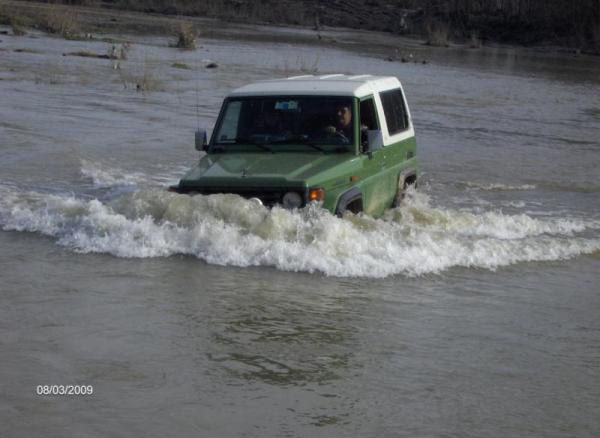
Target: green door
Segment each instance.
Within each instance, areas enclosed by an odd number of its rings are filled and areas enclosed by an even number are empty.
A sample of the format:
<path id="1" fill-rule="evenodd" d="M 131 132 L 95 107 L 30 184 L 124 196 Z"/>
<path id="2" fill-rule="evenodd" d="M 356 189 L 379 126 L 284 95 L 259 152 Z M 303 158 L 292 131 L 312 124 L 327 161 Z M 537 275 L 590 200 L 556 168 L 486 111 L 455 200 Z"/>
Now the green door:
<path id="1" fill-rule="evenodd" d="M 362 169 L 363 210 L 368 214 L 373 215 L 380 215 L 386 207 L 387 202 L 389 195 L 389 184 L 386 175 L 387 162 L 386 157 L 386 150 L 383 148 L 377 150 L 367 151 L 366 132 L 373 131 L 381 129 L 377 114 L 373 97 L 369 96 L 360 100 L 360 110 L 361 146 Z"/>

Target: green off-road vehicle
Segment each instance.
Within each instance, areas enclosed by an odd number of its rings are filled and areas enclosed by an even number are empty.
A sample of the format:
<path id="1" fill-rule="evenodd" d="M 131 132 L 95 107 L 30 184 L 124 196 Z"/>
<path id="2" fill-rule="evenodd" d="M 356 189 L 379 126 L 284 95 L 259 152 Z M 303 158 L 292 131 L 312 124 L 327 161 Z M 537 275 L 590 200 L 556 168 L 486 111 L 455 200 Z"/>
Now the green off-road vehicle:
<path id="1" fill-rule="evenodd" d="M 249 84 L 234 91 L 225 99 L 209 143 L 205 131 L 196 132 L 196 149 L 205 151 L 199 162 L 171 190 L 178 193 L 197 194 L 234 193 L 246 198 L 255 198 L 267 206 L 280 205 L 286 208 L 300 208 L 311 202 L 317 202 L 332 213 L 340 215 L 347 211 L 378 216 L 401 200 L 405 188 L 417 180 L 416 141 L 412 122 L 401 84 L 396 77 L 352 76 L 334 74 L 322 76 L 306 75 Z"/>

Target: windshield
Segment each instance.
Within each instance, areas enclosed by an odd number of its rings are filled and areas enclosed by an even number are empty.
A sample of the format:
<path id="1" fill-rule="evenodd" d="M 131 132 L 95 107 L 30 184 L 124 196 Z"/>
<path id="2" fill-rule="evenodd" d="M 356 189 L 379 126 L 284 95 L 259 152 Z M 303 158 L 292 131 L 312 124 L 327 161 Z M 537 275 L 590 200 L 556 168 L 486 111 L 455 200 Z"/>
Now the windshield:
<path id="1" fill-rule="evenodd" d="M 225 148 L 229 145 L 243 145 L 268 150 L 272 152 L 286 149 L 285 145 L 298 145 L 310 147 L 324 152 L 328 150 L 349 151 L 354 143 L 353 114 L 352 97 L 319 97 L 257 97 L 228 99 L 221 120 L 214 137 L 213 145 Z M 332 149 L 324 147 L 329 145 L 338 146 Z"/>

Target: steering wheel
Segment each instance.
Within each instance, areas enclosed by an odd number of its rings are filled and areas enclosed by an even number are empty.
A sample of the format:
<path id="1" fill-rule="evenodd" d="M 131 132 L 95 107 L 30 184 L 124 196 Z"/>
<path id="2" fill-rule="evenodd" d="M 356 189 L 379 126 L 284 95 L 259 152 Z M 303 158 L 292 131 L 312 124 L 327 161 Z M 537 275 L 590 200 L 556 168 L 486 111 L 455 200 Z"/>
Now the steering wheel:
<path id="1" fill-rule="evenodd" d="M 348 138 L 346 136 L 343 131 L 337 130 L 336 131 L 333 137 L 336 137 L 340 139 L 345 143 L 349 143 L 350 142 Z"/>

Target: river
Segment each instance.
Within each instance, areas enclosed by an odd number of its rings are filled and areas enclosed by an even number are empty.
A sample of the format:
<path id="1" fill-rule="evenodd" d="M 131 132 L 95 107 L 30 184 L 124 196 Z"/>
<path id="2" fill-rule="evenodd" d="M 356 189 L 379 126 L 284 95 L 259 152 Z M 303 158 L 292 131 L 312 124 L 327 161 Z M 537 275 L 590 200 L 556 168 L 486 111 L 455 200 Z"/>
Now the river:
<path id="1" fill-rule="evenodd" d="M 100 41 L 66 41 L 34 33 L 35 38 L 1 35 L 0 72 L 0 423 L 7 436 L 408 437 L 598 437 L 600 431 L 600 59 L 550 54 L 504 48 L 479 50 L 406 48 L 410 63 L 391 62 L 375 47 L 360 43 L 352 50 L 303 43 L 206 38 L 198 50 L 186 53 L 169 47 L 165 38 L 134 35 L 128 59 L 121 62 L 61 55 L 83 49 L 105 54 L 110 45 Z M 249 81 L 313 71 L 397 75 L 405 88 L 416 130 L 421 174 L 418 190 L 409 193 L 403 206 L 376 220 L 368 217 L 340 219 L 314 208 L 294 212 L 264 208 L 234 196 L 189 197 L 164 191 L 198 160 L 192 137 L 197 125 L 211 129 L 224 95 Z M 94 385 L 92 396 L 37 396 L 36 385 Z M 144 82 L 147 91 L 137 92 L 134 84 Z M 216 69 L 204 68 L 210 60 L 220 64 Z"/>

